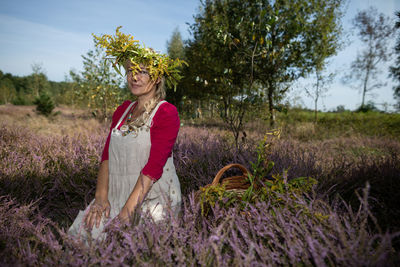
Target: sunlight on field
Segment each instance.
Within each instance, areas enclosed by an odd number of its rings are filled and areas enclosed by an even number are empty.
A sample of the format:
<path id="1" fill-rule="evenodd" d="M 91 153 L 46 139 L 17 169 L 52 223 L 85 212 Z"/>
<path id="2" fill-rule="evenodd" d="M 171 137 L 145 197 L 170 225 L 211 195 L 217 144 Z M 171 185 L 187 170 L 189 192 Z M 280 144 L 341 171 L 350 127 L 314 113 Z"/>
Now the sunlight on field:
<path id="1" fill-rule="evenodd" d="M 99 131 L 107 134 L 105 126 L 98 122 L 95 118 L 91 118 L 87 111 L 83 110 L 75 109 L 68 107 L 57 107 L 53 112 L 57 114 L 48 118 L 38 114 L 35 110 L 35 106 L 24 106 L 4 105 L 0 105 L 0 117 L 2 124 L 16 126 L 23 128 L 27 128 L 40 135 L 51 135 L 66 136 L 85 134 L 85 135 Z"/>

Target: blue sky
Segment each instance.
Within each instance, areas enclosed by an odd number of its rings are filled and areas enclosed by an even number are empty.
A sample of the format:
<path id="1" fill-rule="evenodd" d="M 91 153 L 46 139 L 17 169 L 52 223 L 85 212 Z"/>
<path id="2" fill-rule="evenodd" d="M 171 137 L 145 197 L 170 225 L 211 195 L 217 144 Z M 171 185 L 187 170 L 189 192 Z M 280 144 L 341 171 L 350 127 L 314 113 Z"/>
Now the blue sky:
<path id="1" fill-rule="evenodd" d="M 80 70 L 82 66 L 82 55 L 93 48 L 91 33 L 99 34 L 104 33 L 112 34 L 117 26 L 123 26 L 122 31 L 126 33 L 130 33 L 145 44 L 159 51 L 166 52 L 166 43 L 177 26 L 185 39 L 190 37 L 187 23 L 191 23 L 199 5 L 199 0 L 149 0 L 145 1 L 131 0 L 71 0 L 67 1 L 53 0 L 0 0 L 0 70 L 15 75 L 29 75 L 32 71 L 31 65 L 35 63 L 41 64 L 50 80 L 59 81 L 64 80 L 70 69 Z M 350 35 L 351 44 L 341 51 L 331 61 L 330 70 L 338 71 L 337 80 L 329 87 L 328 96 L 324 98 L 319 106 L 322 109 L 328 110 L 342 104 L 347 108 L 354 109 L 361 101 L 361 94 L 347 85 L 342 84 L 340 80 L 341 74 L 346 72 L 349 65 L 356 55 L 360 45 L 354 37 Z M 379 11 L 394 18 L 394 12 L 400 9 L 400 0 L 350 0 L 343 21 L 344 28 L 347 32 L 350 27 L 350 21 L 357 11 L 375 5 Z M 389 79 L 386 87 L 376 90 L 372 96 L 368 96 L 367 100 L 372 98 L 377 104 L 385 103 L 394 104 L 392 83 Z M 308 81 L 303 81 L 296 85 L 289 96 L 305 106 L 312 107 L 312 100 L 305 96 L 303 88 Z M 388 64 L 382 66 L 383 72 L 382 77 L 386 80 Z"/>

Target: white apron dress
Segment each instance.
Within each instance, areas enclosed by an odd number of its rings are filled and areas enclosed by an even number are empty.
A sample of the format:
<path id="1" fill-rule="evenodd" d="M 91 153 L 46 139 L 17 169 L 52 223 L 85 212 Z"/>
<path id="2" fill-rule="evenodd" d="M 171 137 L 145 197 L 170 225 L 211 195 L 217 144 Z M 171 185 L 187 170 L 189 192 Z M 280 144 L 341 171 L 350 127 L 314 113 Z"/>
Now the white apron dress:
<path id="1" fill-rule="evenodd" d="M 142 170 L 146 164 L 149 158 L 151 145 L 150 130 L 154 116 L 160 105 L 167 101 L 160 101 L 151 114 L 147 123 L 138 130 L 137 136 L 133 133 L 123 136 L 121 131 L 117 129 L 135 102 L 132 102 L 121 117 L 119 121 L 112 130 L 109 148 L 109 185 L 108 198 L 111 204 L 110 217 L 108 220 L 103 216 L 98 229 L 95 224 L 90 232 L 90 236 L 95 239 L 99 238 L 103 239 L 107 236 L 103 231 L 104 227 L 109 221 L 117 216 L 125 204 L 135 185 Z M 173 213 L 176 217 L 180 211 L 181 203 L 181 191 L 172 156 L 168 158 L 164 167 L 162 176 L 152 186 L 142 204 L 141 208 L 142 212 L 149 211 L 154 221 L 160 221 L 167 211 L 167 206 L 169 202 Z M 89 212 L 90 206 L 94 201 L 94 198 L 84 211 L 79 211 L 78 215 L 68 231 L 68 234 L 75 236 L 82 236 L 85 240 L 89 236 L 89 232 L 85 229 L 83 219 L 86 213 Z"/>

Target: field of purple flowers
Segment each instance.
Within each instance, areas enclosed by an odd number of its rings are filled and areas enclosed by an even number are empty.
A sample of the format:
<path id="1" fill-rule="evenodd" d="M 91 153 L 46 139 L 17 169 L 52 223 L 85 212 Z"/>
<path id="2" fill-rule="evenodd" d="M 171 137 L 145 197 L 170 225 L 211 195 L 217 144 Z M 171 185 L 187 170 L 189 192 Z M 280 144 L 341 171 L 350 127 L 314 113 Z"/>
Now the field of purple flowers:
<path id="1" fill-rule="evenodd" d="M 210 183 L 219 169 L 230 163 L 241 163 L 251 170 L 251 163 L 257 159 L 256 147 L 257 140 L 249 141 L 238 149 L 234 148 L 227 139 L 216 131 L 199 127 L 182 126 L 174 151 L 174 158 L 184 197 L 183 211 L 178 221 L 170 217 L 158 224 L 146 219 L 142 225 L 111 229 L 106 240 L 85 246 L 79 241 L 67 236 L 65 232 L 80 209 L 84 209 L 94 196 L 98 163 L 106 135 L 107 127 L 91 123 L 87 129 L 73 130 L 76 120 L 84 124 L 85 119 L 65 115 L 37 122 L 36 115 L 22 116 L 13 122 L 13 114 L 0 109 L 0 265 L 60 265 L 79 266 L 83 265 L 198 266 L 254 266 L 275 265 L 328 266 L 337 265 L 360 266 L 390 266 L 400 264 L 399 244 L 400 198 L 400 142 L 387 138 L 363 137 L 340 137 L 323 140 L 303 141 L 287 138 L 276 141 L 268 158 L 275 163 L 272 173 L 280 174 L 287 173 L 288 180 L 298 177 L 313 177 L 319 182 L 308 195 L 275 194 L 265 201 L 250 204 L 243 210 L 236 206 L 225 208 L 217 204 L 207 216 L 202 216 L 199 204 L 194 202 L 193 192 Z M 38 123 L 48 129 L 37 128 Z M 281 199 L 278 206 L 275 198 Z M 72 129 L 65 129 L 68 124 Z"/>

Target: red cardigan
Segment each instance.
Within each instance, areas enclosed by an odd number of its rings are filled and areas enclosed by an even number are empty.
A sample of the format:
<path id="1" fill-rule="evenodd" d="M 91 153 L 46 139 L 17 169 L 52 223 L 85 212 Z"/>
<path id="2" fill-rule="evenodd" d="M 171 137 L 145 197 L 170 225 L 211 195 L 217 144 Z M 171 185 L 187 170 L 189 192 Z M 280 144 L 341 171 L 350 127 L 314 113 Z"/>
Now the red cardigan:
<path id="1" fill-rule="evenodd" d="M 153 181 L 157 181 L 162 175 L 164 166 L 168 158 L 171 156 L 173 147 L 176 140 L 180 125 L 180 121 L 176 107 L 168 102 L 164 102 L 159 108 L 153 118 L 153 124 L 150 129 L 151 147 L 148 162 L 142 170 L 142 174 L 150 177 Z M 110 129 L 103 151 L 101 161 L 108 160 L 109 158 L 109 147 L 111 131 L 115 126 L 126 109 L 131 103 L 131 101 L 126 101 L 117 108 L 112 117 L 112 123 Z M 119 126 L 118 129 L 123 125 L 126 117 L 125 117 Z"/>

